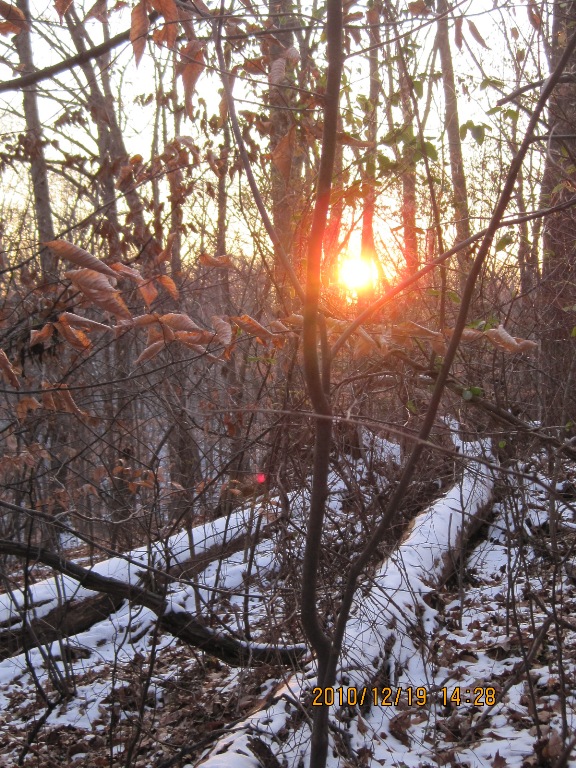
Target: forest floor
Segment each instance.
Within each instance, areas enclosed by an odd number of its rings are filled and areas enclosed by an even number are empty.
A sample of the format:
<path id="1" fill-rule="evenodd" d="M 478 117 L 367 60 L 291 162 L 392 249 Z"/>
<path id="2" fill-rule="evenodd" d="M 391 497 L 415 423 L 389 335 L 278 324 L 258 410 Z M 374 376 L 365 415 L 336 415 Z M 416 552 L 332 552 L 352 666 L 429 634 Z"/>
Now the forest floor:
<path id="1" fill-rule="evenodd" d="M 576 766 L 575 744 L 576 724 L 576 618 L 576 591 L 573 561 L 576 539 L 576 512 L 565 492 L 571 468 L 566 468 L 554 503 L 542 486 L 549 483 L 537 460 L 526 479 L 510 478 L 506 485 L 487 482 L 488 471 L 475 484 L 466 491 L 466 471 L 453 487 L 444 490 L 423 510 L 387 565 L 380 566 L 360 591 L 350 624 L 332 709 L 330 768 L 381 765 L 414 768 L 437 766 L 516 768 Z M 154 768 L 205 765 L 235 768 L 295 768 L 306 763 L 312 702 L 330 694 L 314 692 L 314 662 L 308 658 L 298 670 L 269 666 L 235 669 L 158 631 L 153 612 L 124 603 L 109 617 L 75 636 L 0 661 L 0 766 L 96 766 Z M 285 564 L 298 559 L 302 545 L 301 526 L 296 513 L 289 536 L 282 527 L 257 543 L 213 562 L 190 584 L 175 582 L 171 601 L 190 611 L 210 607 L 228 627 L 259 642 L 289 644 L 299 641 L 296 581 L 286 575 Z M 458 516 L 490 499 L 489 517 L 463 559 L 453 556 Z M 28 590 L 41 618 L 59 590 L 71 588 L 66 582 L 49 576 L 44 568 Z M 350 525 L 350 511 L 334 503 L 328 520 L 335 542 L 353 541 L 363 526 Z M 433 577 L 441 559 L 442 551 L 454 560 L 450 578 L 438 584 Z M 99 565 L 99 569 L 133 580 L 122 557 Z M 5 593 L 0 626 L 15 625 L 15 614 Z M 346 483 L 333 476 L 331 499 L 345 497 Z M 229 532 L 242 529 L 244 509 L 230 523 Z M 206 549 L 217 540 L 218 520 L 210 538 L 203 526 Z M 421 554 L 435 534 L 429 557 Z M 334 606 L 329 597 L 324 608 L 329 617 Z M 371 667 L 365 661 L 380 643 Z M 274 501 L 269 499 L 268 517 L 273 517 Z M 74 599 L 82 598 L 82 588 L 75 587 Z"/>

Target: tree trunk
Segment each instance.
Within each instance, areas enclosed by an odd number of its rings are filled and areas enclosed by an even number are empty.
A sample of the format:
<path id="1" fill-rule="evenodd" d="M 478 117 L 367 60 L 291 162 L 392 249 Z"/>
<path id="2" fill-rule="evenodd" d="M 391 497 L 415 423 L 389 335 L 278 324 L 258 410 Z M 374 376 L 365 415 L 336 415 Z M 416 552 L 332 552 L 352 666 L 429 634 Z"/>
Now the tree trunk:
<path id="1" fill-rule="evenodd" d="M 41 244 L 55 239 L 51 208 L 47 166 L 44 152 L 42 127 L 39 114 L 36 87 L 32 85 L 23 89 L 23 106 L 26 123 L 26 147 L 29 154 L 38 234 L 38 238 Z M 30 30 L 23 30 L 14 38 L 19 57 L 22 74 L 32 73 L 34 69 Z M 41 247 L 40 254 L 42 276 L 44 280 L 49 276 L 55 276 L 56 260 L 49 248 Z M 29 0 L 17 0 L 17 6 L 30 22 Z"/>
<path id="2" fill-rule="evenodd" d="M 542 310 L 543 370 L 542 387 L 544 402 L 544 421 L 547 426 L 557 428 L 561 437 L 568 428 L 573 435 L 576 422 L 576 400 L 574 387 L 576 376 L 576 354 L 572 332 L 576 324 L 572 308 L 576 302 L 576 250 L 574 236 L 576 229 L 576 211 L 572 207 L 547 217 L 543 229 L 543 260 L 540 298 Z M 562 83 L 555 88 L 549 103 L 549 140 L 542 186 L 543 202 L 548 206 L 560 204 L 573 196 L 576 158 L 576 141 L 573 137 L 576 120 L 576 84 Z M 554 21 L 555 39 L 562 33 L 569 38 L 576 24 L 576 2 L 562 4 L 554 3 Z M 551 69 L 555 67 L 562 53 L 560 46 L 551 46 Z M 572 55 L 568 69 L 573 71 L 576 64 L 576 56 Z"/>
<path id="3" fill-rule="evenodd" d="M 448 141 L 453 191 L 453 206 L 455 214 L 456 242 L 462 242 L 471 236 L 467 189 L 466 179 L 464 170 L 456 89 L 452 57 L 449 37 L 448 12 L 448 4 L 446 0 L 439 0 L 438 5 L 438 31 L 437 38 L 443 76 L 443 84 L 445 104 L 445 124 Z M 461 251 L 458 257 L 460 272 L 460 286 L 464 285 L 471 262 L 468 251 Z"/>

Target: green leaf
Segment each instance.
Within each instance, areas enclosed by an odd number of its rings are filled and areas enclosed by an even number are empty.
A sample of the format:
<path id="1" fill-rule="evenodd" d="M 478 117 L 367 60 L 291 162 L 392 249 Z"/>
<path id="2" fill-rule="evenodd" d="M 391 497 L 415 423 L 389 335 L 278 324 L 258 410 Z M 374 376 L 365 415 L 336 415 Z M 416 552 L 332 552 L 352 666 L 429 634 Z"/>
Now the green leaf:
<path id="1" fill-rule="evenodd" d="M 575 336 L 576 338 L 576 325 L 572 330 L 570 335 L 574 338 Z"/>
<path id="2" fill-rule="evenodd" d="M 507 444 L 507 441 L 505 440 L 500 440 L 498 443 L 498 447 L 501 449 L 505 448 Z"/>
<path id="3" fill-rule="evenodd" d="M 428 141 L 423 141 L 423 149 L 426 156 L 433 161 L 436 162 L 438 161 L 438 154 L 436 146 L 432 142 Z"/>
<path id="4" fill-rule="evenodd" d="M 480 387 L 476 386 L 472 386 L 470 387 L 469 388 L 470 392 L 475 396 L 481 397 L 483 394 L 483 389 Z"/>
<path id="5" fill-rule="evenodd" d="M 514 236 L 510 233 L 506 233 L 496 242 L 495 247 L 495 251 L 498 252 L 503 250 L 514 242 Z"/>
<path id="6" fill-rule="evenodd" d="M 412 413 L 417 415 L 418 410 L 416 405 L 413 400 L 409 400 L 406 404 L 407 409 Z"/>
<path id="7" fill-rule="evenodd" d="M 504 87 L 504 82 L 496 78 L 487 77 L 481 82 L 480 87 L 481 90 L 484 90 L 489 87 L 494 87 L 499 89 Z"/>
<path id="8" fill-rule="evenodd" d="M 473 124 L 470 128 L 471 133 L 476 142 L 480 145 L 482 145 L 484 141 L 485 135 L 486 130 L 484 125 Z"/>
<path id="9" fill-rule="evenodd" d="M 459 304 L 461 303 L 461 299 L 459 295 L 456 291 L 452 290 L 447 290 L 446 293 L 446 297 L 455 304 Z"/>

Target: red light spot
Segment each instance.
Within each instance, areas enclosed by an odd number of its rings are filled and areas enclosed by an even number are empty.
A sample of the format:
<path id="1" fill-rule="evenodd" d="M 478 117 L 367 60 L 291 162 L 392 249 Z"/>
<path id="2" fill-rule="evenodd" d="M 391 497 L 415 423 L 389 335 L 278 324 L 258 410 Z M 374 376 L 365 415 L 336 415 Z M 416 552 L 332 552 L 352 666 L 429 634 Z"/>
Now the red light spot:
<path id="1" fill-rule="evenodd" d="M 259 484 L 262 484 L 266 482 L 266 475 L 263 473 L 259 473 L 256 475 L 256 479 Z"/>

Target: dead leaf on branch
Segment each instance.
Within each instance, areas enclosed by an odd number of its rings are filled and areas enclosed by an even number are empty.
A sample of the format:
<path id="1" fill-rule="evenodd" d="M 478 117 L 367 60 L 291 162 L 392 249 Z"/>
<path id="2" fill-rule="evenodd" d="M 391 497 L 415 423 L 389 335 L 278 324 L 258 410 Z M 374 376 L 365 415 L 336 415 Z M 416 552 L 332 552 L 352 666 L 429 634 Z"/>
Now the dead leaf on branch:
<path id="1" fill-rule="evenodd" d="M 91 342 L 82 330 L 77 330 L 73 328 L 65 322 L 56 322 L 53 327 L 57 330 L 64 340 L 68 342 L 71 346 L 80 351 L 83 351 L 87 349 L 91 346 Z"/>
<path id="2" fill-rule="evenodd" d="M 63 20 L 63 18 L 72 5 L 73 0 L 55 0 L 54 6 L 59 16 L 61 23 Z"/>
<path id="3" fill-rule="evenodd" d="M 475 23 L 470 20 L 467 20 L 468 26 L 473 37 L 481 46 L 488 50 L 490 50 L 484 39 L 480 33 Z"/>
<path id="4" fill-rule="evenodd" d="M 99 330 L 102 331 L 111 331 L 110 327 L 96 321 L 68 312 L 64 312 L 58 317 L 59 321 L 73 327 L 79 328 L 87 332 Z M 43 341 L 44 339 L 39 339 Z"/>
<path id="5" fill-rule="evenodd" d="M 166 345 L 164 339 L 155 342 L 146 347 L 144 350 L 136 360 L 135 362 L 135 366 L 138 366 L 151 359 L 155 357 Z"/>
<path id="6" fill-rule="evenodd" d="M 56 240 L 43 243 L 45 246 L 50 248 L 58 257 L 71 262 L 77 266 L 90 269 L 101 273 L 110 277 L 117 277 L 113 269 L 85 250 L 65 240 Z"/>
<path id="7" fill-rule="evenodd" d="M 424 0 L 416 0 L 413 2 L 408 3 L 408 9 L 411 14 L 416 16 L 421 15 L 426 16 L 430 14 L 430 9 L 427 4 Z"/>
<path id="8" fill-rule="evenodd" d="M 10 385 L 18 389 L 21 387 L 17 377 L 16 372 L 6 354 L 3 350 L 0 349 L 0 372 Z"/>
<path id="9" fill-rule="evenodd" d="M 168 313 L 159 317 L 159 322 L 169 327 L 175 331 L 182 331 L 193 332 L 203 330 L 187 315 L 183 313 Z"/>
<path id="10" fill-rule="evenodd" d="M 455 43 L 459 50 L 462 50 L 463 42 L 463 24 L 464 16 L 458 16 L 455 20 Z"/>
<path id="11" fill-rule="evenodd" d="M 153 38 L 155 43 L 160 46 L 164 44 L 171 49 L 176 43 L 178 29 L 177 25 L 179 20 L 179 12 L 174 0 L 151 0 L 152 5 L 157 12 L 161 14 L 165 21 L 164 26 L 160 29 L 154 31 Z"/>
<path id="12" fill-rule="evenodd" d="M 194 119 L 192 107 L 192 98 L 196 84 L 205 67 L 204 43 L 195 39 L 189 42 L 180 52 L 181 59 L 177 66 L 176 71 L 177 76 L 181 76 L 184 89 L 184 96 L 186 113 L 190 120 Z"/>
<path id="13" fill-rule="evenodd" d="M 221 268 L 230 268 L 234 266 L 229 255 L 215 256 L 213 257 L 203 251 L 199 256 L 199 259 L 202 264 L 206 266 Z"/>
<path id="14" fill-rule="evenodd" d="M 89 19 L 93 18 L 99 21 L 104 24 L 108 21 L 108 17 L 107 0 L 96 0 L 95 4 L 91 7 L 86 15 L 85 20 L 86 21 Z"/>
<path id="15" fill-rule="evenodd" d="M 136 64 L 138 67 L 146 46 L 146 39 L 150 25 L 146 0 L 141 0 L 133 7 L 131 15 L 130 40 L 133 47 Z"/>
<path id="16" fill-rule="evenodd" d="M 234 316 L 229 319 L 235 323 L 235 324 L 248 334 L 252 335 L 261 340 L 266 339 L 273 339 L 274 334 L 251 317 L 245 314 L 241 316 Z"/>
<path id="17" fill-rule="evenodd" d="M 0 0 L 0 15 L 6 20 L 5 23 L 0 26 L 0 32 L 7 34 L 18 34 L 23 31 L 29 31 L 30 27 L 24 13 L 19 8 L 4 0 Z"/>
<path id="18" fill-rule="evenodd" d="M 178 233 L 173 232 L 168 235 L 165 248 L 154 258 L 154 266 L 158 266 L 165 261 L 170 261 L 172 256 L 173 246 Z"/>
<path id="19" fill-rule="evenodd" d="M 21 422 L 26 418 L 29 411 L 34 411 L 42 407 L 42 404 L 34 397 L 26 396 L 20 398 L 16 404 L 15 410 L 18 421 Z"/>
<path id="20" fill-rule="evenodd" d="M 166 275 L 160 275 L 155 278 L 157 283 L 161 285 L 170 295 L 175 300 L 179 298 L 179 292 L 175 282 L 172 278 Z"/>
<path id="21" fill-rule="evenodd" d="M 64 276 L 71 281 L 75 288 L 82 292 L 87 299 L 106 311 L 120 318 L 127 319 L 131 318 L 131 315 L 118 291 L 111 286 L 106 276 L 90 268 L 80 269 L 66 272 Z"/>
<path id="22" fill-rule="evenodd" d="M 53 334 L 54 327 L 52 323 L 48 323 L 40 330 L 31 330 L 30 335 L 30 346 L 33 346 L 37 344 L 40 344 L 48 340 Z"/>
<path id="23" fill-rule="evenodd" d="M 212 326 L 215 329 L 218 340 L 222 344 L 227 347 L 232 343 L 233 337 L 233 333 L 232 328 L 226 320 L 220 316 L 214 315 L 211 319 Z"/>

